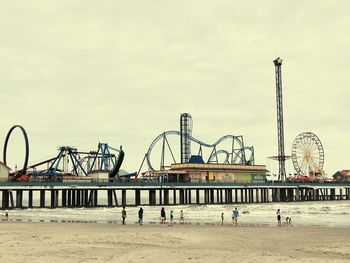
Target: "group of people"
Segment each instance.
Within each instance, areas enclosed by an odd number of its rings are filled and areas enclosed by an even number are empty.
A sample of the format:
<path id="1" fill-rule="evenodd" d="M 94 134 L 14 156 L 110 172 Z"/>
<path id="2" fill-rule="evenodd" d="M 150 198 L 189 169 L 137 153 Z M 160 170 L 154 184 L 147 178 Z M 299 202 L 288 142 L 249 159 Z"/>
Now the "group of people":
<path id="1" fill-rule="evenodd" d="M 160 223 L 163 225 L 165 225 L 166 221 L 166 214 L 165 209 L 166 208 L 162 207 L 160 215 Z M 139 225 L 142 225 L 143 223 L 143 209 L 141 206 L 138 211 L 138 221 Z M 125 225 L 125 221 L 127 216 L 127 212 L 126 211 L 125 206 L 123 206 L 122 213 L 122 224 Z M 180 212 L 180 224 L 183 224 L 184 222 L 184 214 L 182 209 Z M 174 212 L 172 209 L 170 212 L 170 224 L 173 225 L 174 213 Z"/>
<path id="2" fill-rule="evenodd" d="M 232 223 L 235 225 L 237 225 L 238 222 L 239 212 L 237 208 L 235 208 L 232 212 Z M 224 213 L 222 213 L 221 216 L 221 223 L 223 226 L 224 222 Z"/>
<path id="3" fill-rule="evenodd" d="M 234 208 L 232 212 L 232 224 L 237 225 L 238 222 L 239 212 L 237 208 Z M 166 212 L 164 207 L 162 207 L 160 213 L 160 222 L 161 226 L 166 224 Z M 140 207 L 138 213 L 138 222 L 141 226 L 143 223 L 143 209 L 144 208 Z M 281 212 L 279 208 L 276 213 L 277 217 L 278 226 L 282 226 L 281 217 Z M 122 224 L 125 225 L 125 221 L 127 216 L 127 213 L 125 209 L 125 206 L 123 206 L 122 213 Z M 174 216 L 174 212 L 172 209 L 170 212 L 170 225 L 173 225 Z M 180 212 L 180 224 L 184 224 L 184 214 L 182 209 Z M 286 217 L 286 222 L 287 224 L 291 224 L 291 217 L 287 216 L 289 217 Z M 224 222 L 224 213 L 222 213 L 221 216 L 221 223 L 223 226 Z M 6 210 L 6 218 L 8 218 L 8 213 Z"/>
<path id="4" fill-rule="evenodd" d="M 277 217 L 278 224 L 279 228 L 282 224 L 281 219 L 281 212 L 279 208 L 276 213 Z M 287 224 L 291 224 L 291 222 L 292 218 L 289 216 L 286 217 L 286 222 Z"/>
<path id="5" fill-rule="evenodd" d="M 161 208 L 160 223 L 163 225 L 167 224 L 166 223 L 166 215 L 165 208 L 163 207 Z M 173 225 L 174 216 L 174 212 L 172 209 L 170 212 L 170 225 Z M 180 212 L 180 224 L 183 224 L 184 222 L 184 214 L 182 209 Z"/>

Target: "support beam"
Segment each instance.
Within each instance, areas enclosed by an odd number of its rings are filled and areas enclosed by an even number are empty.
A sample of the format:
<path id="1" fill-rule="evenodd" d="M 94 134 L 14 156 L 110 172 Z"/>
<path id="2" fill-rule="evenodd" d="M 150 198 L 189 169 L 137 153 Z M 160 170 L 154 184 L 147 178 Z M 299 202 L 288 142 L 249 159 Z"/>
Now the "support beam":
<path id="1" fill-rule="evenodd" d="M 33 208 L 33 190 L 29 190 L 28 193 L 28 208 Z"/>
<path id="2" fill-rule="evenodd" d="M 122 206 L 125 207 L 126 205 L 126 190 L 124 189 L 122 189 Z M 155 189 L 154 192 L 155 194 Z"/>
<path id="3" fill-rule="evenodd" d="M 141 204 L 141 190 L 137 189 L 135 191 L 135 205 L 138 206 Z"/>
<path id="4" fill-rule="evenodd" d="M 44 208 L 45 206 L 45 190 L 40 190 L 40 208 Z"/>

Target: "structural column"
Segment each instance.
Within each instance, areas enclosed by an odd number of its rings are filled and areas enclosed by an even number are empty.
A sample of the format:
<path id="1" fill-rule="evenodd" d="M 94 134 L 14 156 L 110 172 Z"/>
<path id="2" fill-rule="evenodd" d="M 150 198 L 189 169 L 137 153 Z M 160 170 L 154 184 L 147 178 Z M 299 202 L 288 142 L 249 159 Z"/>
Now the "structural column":
<path id="1" fill-rule="evenodd" d="M 330 200 L 335 200 L 336 199 L 335 190 L 336 189 L 331 189 L 331 193 Z"/>
<path id="2" fill-rule="evenodd" d="M 210 189 L 210 203 L 213 204 L 214 202 L 214 190 L 212 189 Z"/>
<path id="3" fill-rule="evenodd" d="M 179 190 L 180 194 L 180 204 L 185 204 L 185 197 L 184 190 L 182 189 Z"/>
<path id="4" fill-rule="evenodd" d="M 108 207 L 112 207 L 113 205 L 113 200 L 112 191 L 111 189 L 107 189 L 107 205 Z"/>
<path id="5" fill-rule="evenodd" d="M 169 205 L 169 190 L 168 189 L 164 189 L 164 203 L 165 205 Z"/>
<path id="6" fill-rule="evenodd" d="M 156 205 L 156 190 L 152 189 L 150 189 L 149 192 L 149 205 L 152 205 L 150 206 Z"/>
<path id="7" fill-rule="evenodd" d="M 44 208 L 45 206 L 45 190 L 40 190 L 40 208 Z"/>
<path id="8" fill-rule="evenodd" d="M 62 207 L 66 207 L 67 205 L 67 190 L 62 190 L 62 201 L 61 205 Z"/>
<path id="9" fill-rule="evenodd" d="M 29 190 L 28 193 L 28 208 L 33 208 L 33 190 Z"/>
<path id="10" fill-rule="evenodd" d="M 51 198 L 51 203 L 50 207 L 53 208 L 55 208 L 55 190 L 50 190 Z"/>
<path id="11" fill-rule="evenodd" d="M 135 205 L 138 206 L 141 204 L 141 191 L 138 189 L 136 189 L 135 192 Z"/>
<path id="12" fill-rule="evenodd" d="M 68 202 L 67 206 L 70 207 L 72 206 L 72 190 L 67 190 L 68 194 Z M 92 189 L 90 192 L 91 197 L 92 199 Z"/>
<path id="13" fill-rule="evenodd" d="M 126 206 L 126 190 L 124 189 L 122 189 L 122 205 L 123 207 Z M 154 193 L 155 195 L 155 191 L 154 189 Z"/>
<path id="14" fill-rule="evenodd" d="M 209 203 L 209 191 L 210 190 L 206 189 L 204 191 L 204 203 L 207 204 Z"/>
<path id="15" fill-rule="evenodd" d="M 23 206 L 23 190 L 16 190 L 16 207 L 18 208 L 22 208 Z"/>
<path id="16" fill-rule="evenodd" d="M 98 205 L 98 190 L 94 190 L 94 196 L 93 201 L 94 199 L 94 205 L 93 203 L 94 207 L 97 207 Z"/>
<path id="17" fill-rule="evenodd" d="M 290 202 L 294 201 L 294 189 L 292 188 L 290 188 L 287 190 L 288 194 L 288 201 Z"/>
<path id="18" fill-rule="evenodd" d="M 159 203 L 160 205 L 163 204 L 163 192 L 162 188 L 160 189 L 159 190 Z"/>
<path id="19" fill-rule="evenodd" d="M 8 209 L 9 207 L 9 194 L 8 190 L 3 190 L 2 193 L 2 209 Z"/>
<path id="20" fill-rule="evenodd" d="M 198 189 L 196 189 L 196 203 L 199 204 L 200 202 L 200 190 Z"/>

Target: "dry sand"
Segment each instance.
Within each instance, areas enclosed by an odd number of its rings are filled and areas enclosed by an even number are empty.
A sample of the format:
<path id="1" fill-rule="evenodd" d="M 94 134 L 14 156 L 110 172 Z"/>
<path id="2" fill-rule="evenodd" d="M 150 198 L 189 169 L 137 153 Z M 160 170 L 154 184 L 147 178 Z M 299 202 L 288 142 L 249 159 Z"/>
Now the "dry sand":
<path id="1" fill-rule="evenodd" d="M 12 222 L 0 222 L 0 262 L 146 262 L 284 262 L 350 262 L 350 228 L 325 228 L 279 227 L 235 227 L 231 225 L 205 226 L 176 225 L 171 227 L 158 225 L 133 225 L 77 223 L 34 223 Z"/>

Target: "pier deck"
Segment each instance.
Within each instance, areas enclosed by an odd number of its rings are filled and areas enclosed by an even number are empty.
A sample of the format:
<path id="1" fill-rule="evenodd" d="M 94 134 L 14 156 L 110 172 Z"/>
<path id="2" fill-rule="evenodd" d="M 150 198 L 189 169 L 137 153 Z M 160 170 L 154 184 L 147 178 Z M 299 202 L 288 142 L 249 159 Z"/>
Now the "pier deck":
<path id="1" fill-rule="evenodd" d="M 226 204 L 249 203 L 285 202 L 310 201 L 350 200 L 350 183 L 220 183 L 216 182 L 206 183 L 166 183 L 144 182 L 80 182 L 27 182 L 23 183 L 15 182 L 0 182 L 0 209 L 44 207 L 54 208 L 63 207 L 93 207 L 102 206 L 111 207 L 127 205 L 155 205 L 198 204 Z M 129 202 L 127 203 L 127 193 L 128 191 Z M 132 201 L 130 204 L 130 196 L 132 196 Z M 39 202 L 34 202 L 36 198 Z M 141 193 L 143 197 L 141 200 Z"/>

